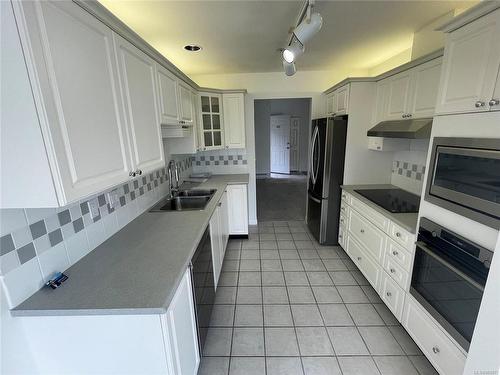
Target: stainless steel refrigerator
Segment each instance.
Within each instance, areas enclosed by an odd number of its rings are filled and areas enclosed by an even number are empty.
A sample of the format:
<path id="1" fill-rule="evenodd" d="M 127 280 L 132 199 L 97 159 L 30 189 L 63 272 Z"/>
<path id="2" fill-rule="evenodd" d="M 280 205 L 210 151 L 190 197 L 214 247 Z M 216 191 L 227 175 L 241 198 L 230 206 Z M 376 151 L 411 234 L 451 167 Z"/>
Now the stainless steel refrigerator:
<path id="1" fill-rule="evenodd" d="M 316 119 L 312 121 L 312 131 L 310 153 L 310 161 L 308 187 L 307 220 L 308 227 L 317 240 L 323 245 L 338 245 L 338 239 L 339 211 L 340 210 L 341 190 L 340 186 L 343 182 L 345 152 L 347 128 L 347 116 L 341 116 Z"/>

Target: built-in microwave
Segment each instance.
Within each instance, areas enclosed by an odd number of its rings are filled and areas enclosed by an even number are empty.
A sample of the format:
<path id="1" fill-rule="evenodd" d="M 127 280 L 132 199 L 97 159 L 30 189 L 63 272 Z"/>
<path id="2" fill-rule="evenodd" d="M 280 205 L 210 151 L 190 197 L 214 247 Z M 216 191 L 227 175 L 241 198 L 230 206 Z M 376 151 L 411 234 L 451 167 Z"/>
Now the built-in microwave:
<path id="1" fill-rule="evenodd" d="M 500 229 L 500 139 L 492 138 L 452 138 L 436 137 L 433 141 L 425 196 L 425 200 L 476 221 L 496 229 Z"/>

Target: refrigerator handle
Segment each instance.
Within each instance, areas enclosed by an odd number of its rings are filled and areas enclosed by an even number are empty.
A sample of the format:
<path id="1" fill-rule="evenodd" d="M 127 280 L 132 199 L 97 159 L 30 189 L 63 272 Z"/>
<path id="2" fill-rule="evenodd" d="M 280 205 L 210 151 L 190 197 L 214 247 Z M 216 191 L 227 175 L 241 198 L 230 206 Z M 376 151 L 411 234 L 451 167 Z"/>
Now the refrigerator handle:
<path id="1" fill-rule="evenodd" d="M 313 185 L 316 183 L 317 179 L 317 174 L 319 166 L 319 162 L 315 167 L 314 162 L 314 155 L 315 145 L 317 142 L 317 140 L 319 132 L 317 127 L 315 127 L 312 138 L 312 143 L 310 159 L 311 174 Z M 321 150 L 319 150 L 319 154 L 321 154 Z M 318 147 L 320 147 L 319 143 L 318 142 Z"/>
<path id="2" fill-rule="evenodd" d="M 322 203 L 320 199 L 316 198 L 310 194 L 308 194 L 309 198 L 315 202 L 319 204 L 321 204 Z"/>

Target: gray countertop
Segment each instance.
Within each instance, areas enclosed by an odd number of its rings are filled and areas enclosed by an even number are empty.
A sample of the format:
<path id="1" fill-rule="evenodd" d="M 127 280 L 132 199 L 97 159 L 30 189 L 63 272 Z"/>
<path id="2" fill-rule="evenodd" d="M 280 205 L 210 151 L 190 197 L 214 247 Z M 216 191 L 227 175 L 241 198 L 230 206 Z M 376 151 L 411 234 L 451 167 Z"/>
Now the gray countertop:
<path id="1" fill-rule="evenodd" d="M 227 184 L 247 184 L 249 179 L 248 174 L 234 174 L 232 175 L 215 175 L 198 187 L 216 188 L 217 192 L 203 211 L 168 212 L 146 212 L 139 216 L 75 264 L 65 271 L 69 278 L 62 287 L 55 290 L 43 288 L 11 311 L 13 316 L 137 314 L 158 314 L 166 311 L 186 269 L 208 224 L 212 214 Z"/>
<path id="2" fill-rule="evenodd" d="M 378 212 L 387 217 L 392 221 L 405 229 L 410 232 L 415 234 L 416 232 L 418 216 L 418 213 L 393 213 L 388 211 L 359 194 L 354 190 L 371 189 L 378 189 L 399 188 L 393 185 L 387 184 L 370 184 L 368 185 L 342 185 L 341 188 L 354 196 Z"/>

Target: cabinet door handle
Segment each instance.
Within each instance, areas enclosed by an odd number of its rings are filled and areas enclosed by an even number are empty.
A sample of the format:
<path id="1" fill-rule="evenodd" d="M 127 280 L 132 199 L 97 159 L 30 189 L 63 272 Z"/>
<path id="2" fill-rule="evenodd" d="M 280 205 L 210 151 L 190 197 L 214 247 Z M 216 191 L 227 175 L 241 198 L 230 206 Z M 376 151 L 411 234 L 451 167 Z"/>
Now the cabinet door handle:
<path id="1" fill-rule="evenodd" d="M 401 237 L 401 233 L 400 232 L 396 232 L 396 237 L 399 237 L 397 238 Z"/>
<path id="2" fill-rule="evenodd" d="M 357 257 L 357 260 L 360 261 L 362 260 L 362 257 Z"/>
<path id="3" fill-rule="evenodd" d="M 488 102 L 489 106 L 493 106 L 498 105 L 500 104 L 500 99 L 498 99 L 492 98 L 489 102 L 489 104 Z"/>
<path id="4" fill-rule="evenodd" d="M 391 268 L 390 271 L 391 273 L 395 273 L 397 271 L 393 268 Z"/>
<path id="5" fill-rule="evenodd" d="M 142 170 L 138 169 L 134 172 L 138 175 L 142 175 Z"/>
<path id="6" fill-rule="evenodd" d="M 485 102 L 483 101 L 476 101 L 475 106 L 476 108 L 480 108 L 485 106 Z"/>
<path id="7" fill-rule="evenodd" d="M 218 205 L 220 208 L 222 206 L 222 202 L 219 202 Z"/>
<path id="8" fill-rule="evenodd" d="M 398 253 L 397 251 L 393 251 L 392 253 L 395 257 L 396 255 L 397 257 Z"/>
<path id="9" fill-rule="evenodd" d="M 392 295 L 392 293 L 390 292 L 386 292 L 386 296 L 389 297 L 393 296 Z"/>
<path id="10" fill-rule="evenodd" d="M 136 175 L 137 174 L 133 171 L 129 172 L 129 174 L 130 177 L 135 177 Z"/>
<path id="11" fill-rule="evenodd" d="M 438 354 L 440 351 L 439 347 L 435 346 L 432 348 L 433 353 Z"/>
<path id="12" fill-rule="evenodd" d="M 361 229 L 360 232 L 363 233 L 365 232 L 364 229 Z"/>
<path id="13" fill-rule="evenodd" d="M 406 118 L 406 114 L 402 114 L 402 118 Z"/>

